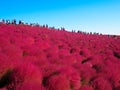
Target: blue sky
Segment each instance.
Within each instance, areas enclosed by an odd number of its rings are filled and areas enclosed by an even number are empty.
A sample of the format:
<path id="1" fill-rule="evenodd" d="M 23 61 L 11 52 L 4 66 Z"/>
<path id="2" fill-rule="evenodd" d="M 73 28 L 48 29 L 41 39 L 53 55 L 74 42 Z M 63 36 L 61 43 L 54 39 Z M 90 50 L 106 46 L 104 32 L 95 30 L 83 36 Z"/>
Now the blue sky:
<path id="1" fill-rule="evenodd" d="M 97 32 L 105 34 L 113 34 L 120 35 L 120 0 L 1 0 L 0 3 L 0 18 L 8 19 L 13 20 L 11 19 L 23 20 L 26 22 L 30 23 L 31 22 L 35 23 L 39 23 L 40 25 L 47 24 L 50 26 L 54 26 L 57 28 L 64 27 L 69 31 L 74 30 L 75 28 L 76 32 L 78 30 L 89 32 Z"/>

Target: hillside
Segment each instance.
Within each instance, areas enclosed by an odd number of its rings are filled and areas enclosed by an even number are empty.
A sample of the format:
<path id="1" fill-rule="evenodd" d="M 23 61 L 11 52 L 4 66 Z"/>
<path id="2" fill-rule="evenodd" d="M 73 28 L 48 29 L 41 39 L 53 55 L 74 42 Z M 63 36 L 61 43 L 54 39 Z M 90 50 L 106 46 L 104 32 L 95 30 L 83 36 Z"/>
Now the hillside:
<path id="1" fill-rule="evenodd" d="M 57 30 L 44 27 L 40 27 L 27 25 L 12 25 L 0 24 L 0 90 L 120 90 L 120 36 L 96 35 L 98 34 L 87 34 L 71 32 L 68 32 L 64 30 Z"/>

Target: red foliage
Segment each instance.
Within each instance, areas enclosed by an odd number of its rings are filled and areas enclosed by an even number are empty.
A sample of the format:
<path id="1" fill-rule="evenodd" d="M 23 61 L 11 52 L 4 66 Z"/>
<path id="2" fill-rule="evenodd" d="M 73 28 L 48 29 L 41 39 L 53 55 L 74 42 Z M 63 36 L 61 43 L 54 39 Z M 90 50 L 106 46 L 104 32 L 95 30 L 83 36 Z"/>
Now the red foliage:
<path id="1" fill-rule="evenodd" d="M 119 72 L 120 64 L 120 36 L 116 36 L 98 35 L 94 35 L 78 33 L 63 31 L 58 31 L 54 29 L 44 28 L 46 27 L 40 27 L 25 25 L 12 25 L 0 24 L 0 90 L 120 90 L 120 70 Z"/>
<path id="2" fill-rule="evenodd" d="M 93 80 L 92 84 L 94 89 L 97 90 L 112 90 L 111 84 L 105 79 L 101 77 L 97 77 L 99 78 L 95 78 L 95 80 Z"/>
<path id="3" fill-rule="evenodd" d="M 46 84 L 47 84 L 47 89 L 50 90 L 71 90 L 70 87 L 70 83 L 66 76 L 65 76 L 61 74 L 57 75 L 54 75 L 49 78 Z"/>
<path id="4" fill-rule="evenodd" d="M 17 86 L 15 90 L 45 90 L 45 88 L 44 87 L 39 85 L 40 84 L 32 83 L 24 83 L 21 85 Z"/>

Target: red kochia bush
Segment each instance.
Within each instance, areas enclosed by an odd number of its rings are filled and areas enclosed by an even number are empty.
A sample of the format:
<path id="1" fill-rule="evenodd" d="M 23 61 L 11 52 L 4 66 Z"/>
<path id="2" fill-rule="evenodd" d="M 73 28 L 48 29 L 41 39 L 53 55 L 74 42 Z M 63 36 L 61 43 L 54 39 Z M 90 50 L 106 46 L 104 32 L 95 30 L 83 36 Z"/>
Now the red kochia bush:
<path id="1" fill-rule="evenodd" d="M 47 85 L 47 90 L 71 90 L 70 83 L 70 82 L 65 75 L 60 74 L 58 75 L 54 75 L 49 78 L 47 82 L 48 86 Z"/>
<path id="2" fill-rule="evenodd" d="M 112 90 L 111 84 L 108 82 L 110 81 L 108 81 L 102 77 L 100 77 L 96 78 L 95 80 L 93 80 L 92 84 L 94 89 L 97 90 Z"/>
<path id="3" fill-rule="evenodd" d="M 19 63 L 19 65 L 14 68 L 10 77 L 11 77 L 14 83 L 22 83 L 25 82 L 23 83 L 31 82 L 36 83 L 41 85 L 42 81 L 42 74 L 40 70 L 35 66 L 30 63 L 21 62 L 23 63 Z"/>
<path id="4" fill-rule="evenodd" d="M 80 33 L 68 32 L 63 30 L 59 31 L 56 30 L 43 27 L 32 26 L 26 25 L 14 25 L 10 24 L 8 25 L 4 24 L 0 24 L 0 90 L 120 90 L 120 70 L 119 72 L 120 66 L 120 36 L 113 36 L 109 35 L 109 37 L 106 35 L 95 35 Z"/>
<path id="5" fill-rule="evenodd" d="M 0 53 L 0 81 L 1 79 L 7 72 L 8 71 L 13 69 L 14 68 L 14 64 L 13 66 L 14 63 L 11 63 L 11 62 L 8 57 L 9 56 L 4 55 L 6 54 Z"/>
<path id="6" fill-rule="evenodd" d="M 42 85 L 42 74 L 39 69 L 35 66 L 29 63 L 21 62 L 22 63 L 18 63 L 20 64 L 15 67 L 14 68 L 11 72 L 11 73 L 8 77 L 9 81 L 10 81 L 7 86 L 7 88 L 11 89 L 15 89 L 18 85 L 19 86 L 23 85 L 23 83 L 32 83 L 36 84 L 40 86 Z"/>
<path id="7" fill-rule="evenodd" d="M 58 72 L 60 72 L 60 74 L 65 75 L 70 82 L 70 86 L 71 88 L 76 90 L 80 88 L 81 86 L 81 81 L 80 83 L 81 79 L 80 74 L 77 72 L 78 71 L 73 68 L 69 66 L 63 66 L 63 68 L 62 66 Z"/>

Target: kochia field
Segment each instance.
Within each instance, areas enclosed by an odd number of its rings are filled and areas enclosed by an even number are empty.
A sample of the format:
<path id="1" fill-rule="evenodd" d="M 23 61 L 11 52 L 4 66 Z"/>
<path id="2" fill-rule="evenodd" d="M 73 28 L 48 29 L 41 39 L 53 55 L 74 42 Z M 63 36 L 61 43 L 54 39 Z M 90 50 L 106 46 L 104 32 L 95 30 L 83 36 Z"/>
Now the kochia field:
<path id="1" fill-rule="evenodd" d="M 104 35 L 93 34 L 89 34 L 70 32 L 63 30 L 57 30 L 44 27 L 33 26 L 27 25 L 12 25 L 0 24 L 0 90 L 120 90 L 120 36 Z"/>

